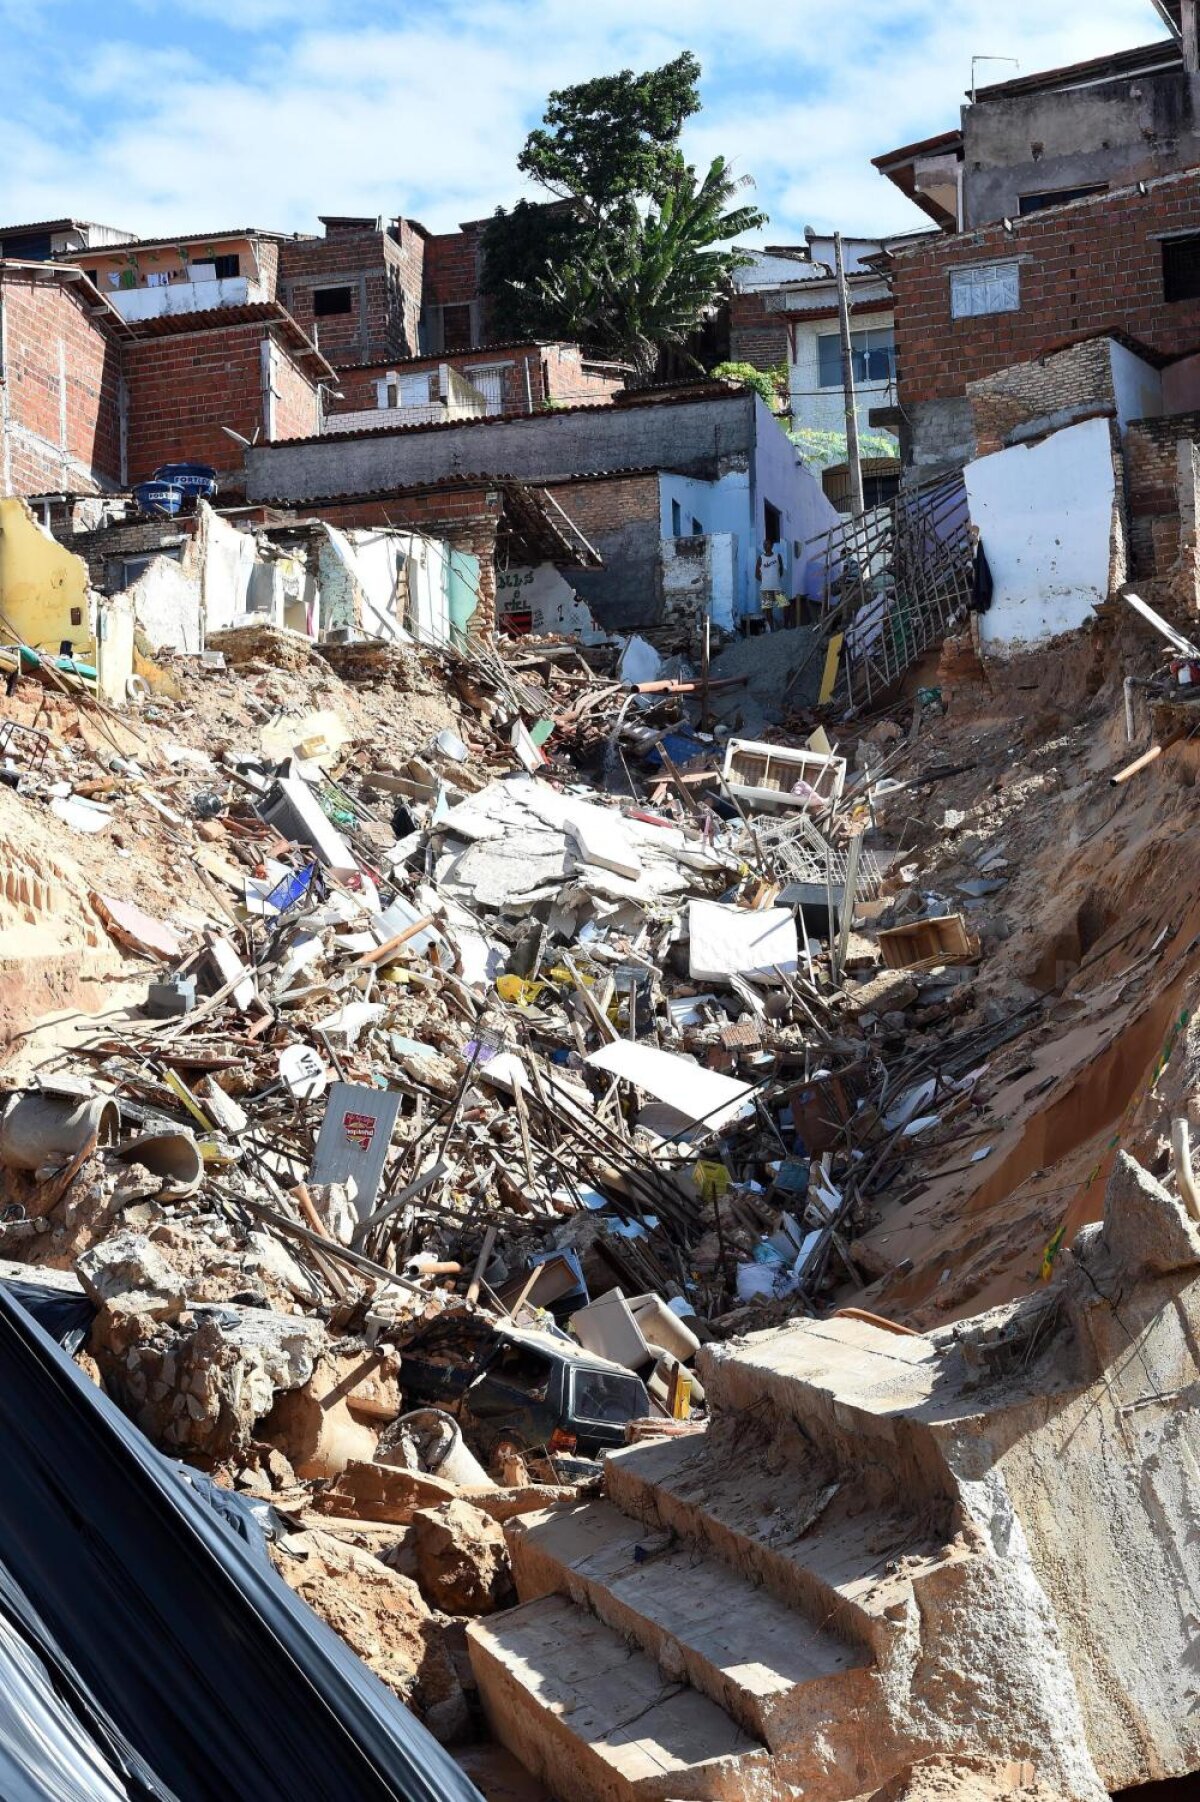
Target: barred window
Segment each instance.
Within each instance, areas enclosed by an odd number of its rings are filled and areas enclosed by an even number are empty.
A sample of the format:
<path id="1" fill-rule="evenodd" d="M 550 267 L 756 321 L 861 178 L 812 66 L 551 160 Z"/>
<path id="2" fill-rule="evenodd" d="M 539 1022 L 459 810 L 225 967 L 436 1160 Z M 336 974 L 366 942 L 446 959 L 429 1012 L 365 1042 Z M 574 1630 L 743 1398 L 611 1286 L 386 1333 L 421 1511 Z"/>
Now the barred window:
<path id="1" fill-rule="evenodd" d="M 1015 260 L 1001 263 L 980 264 L 950 271 L 951 317 L 956 319 L 1020 310 L 1019 265 Z"/>

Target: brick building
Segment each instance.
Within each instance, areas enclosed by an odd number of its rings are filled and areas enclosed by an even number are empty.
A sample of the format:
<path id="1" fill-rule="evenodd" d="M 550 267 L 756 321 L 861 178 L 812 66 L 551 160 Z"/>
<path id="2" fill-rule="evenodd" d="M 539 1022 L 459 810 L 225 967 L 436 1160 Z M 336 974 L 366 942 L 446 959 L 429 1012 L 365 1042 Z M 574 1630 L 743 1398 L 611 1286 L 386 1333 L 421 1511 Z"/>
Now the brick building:
<path id="1" fill-rule="evenodd" d="M 323 216 L 324 237 L 294 237 L 281 244 L 279 296 L 308 335 L 337 366 L 368 364 L 380 358 L 411 356 L 419 350 L 428 233 L 413 220 Z"/>
<path id="2" fill-rule="evenodd" d="M 66 489 L 93 493 L 118 486 L 122 480 L 123 342 L 129 331 L 116 316 L 97 318 L 108 311 L 98 291 L 78 270 L 59 269 L 49 264 L 0 262 L 0 346 L 4 346 L 0 376 L 0 494 L 26 494 Z"/>
<path id="3" fill-rule="evenodd" d="M 943 236 L 894 253 L 891 268 L 896 320 L 898 397 L 909 457 L 920 470 L 963 464 L 976 450 L 968 384 L 1038 356 L 1070 339 L 1122 331 L 1165 360 L 1185 356 L 1200 345 L 1200 168 L 1166 176 L 969 232 Z"/>
<path id="4" fill-rule="evenodd" d="M 217 470 L 223 489 L 241 484 L 242 446 L 230 432 L 246 441 L 305 437 L 320 429 L 319 381 L 332 382 L 334 371 L 278 302 L 163 318 L 136 325 L 123 353 L 129 401 L 127 479 L 132 484 L 148 478 L 160 464 L 174 460 L 201 461 Z"/>
<path id="5" fill-rule="evenodd" d="M 170 315 L 129 323 L 80 270 L 51 263 L 0 262 L 0 307 L 4 356 L 0 379 L 0 492 L 13 494 L 92 493 L 120 490 L 149 477 L 165 461 L 185 460 L 211 463 L 227 487 L 241 482 L 242 439 L 305 437 L 320 429 L 320 384 L 334 381 L 334 371 L 277 301 Z"/>
<path id="6" fill-rule="evenodd" d="M 629 370 L 625 366 L 588 357 L 578 344 L 551 341 L 531 341 L 489 345 L 480 350 L 450 352 L 375 362 L 339 369 L 338 394 L 331 396 L 326 411 L 333 416 L 345 416 L 338 427 L 349 430 L 351 416 L 366 415 L 355 422 L 370 427 L 408 422 L 393 415 L 428 406 L 432 383 L 443 364 L 455 370 L 484 397 L 488 414 L 528 414 L 551 404 L 564 405 L 607 400 L 623 390 Z"/>

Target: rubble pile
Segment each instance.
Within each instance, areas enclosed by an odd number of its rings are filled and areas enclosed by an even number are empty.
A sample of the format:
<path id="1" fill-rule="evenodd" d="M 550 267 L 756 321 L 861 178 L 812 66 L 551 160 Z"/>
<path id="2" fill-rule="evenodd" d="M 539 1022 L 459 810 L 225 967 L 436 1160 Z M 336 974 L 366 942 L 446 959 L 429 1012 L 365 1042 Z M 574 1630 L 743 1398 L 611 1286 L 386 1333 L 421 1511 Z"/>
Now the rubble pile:
<path id="1" fill-rule="evenodd" d="M 1068 854 L 1111 864 L 1122 840 L 1100 745 L 1120 692 L 1091 681 L 1099 637 L 1073 672 L 1090 716 L 1072 722 L 1062 672 L 1014 729 L 1010 699 L 948 681 L 838 730 L 802 709 L 760 742 L 709 729 L 704 688 L 684 667 L 635 685 L 555 640 L 422 653 L 351 643 L 286 655 L 257 627 L 216 666 L 167 665 L 173 689 L 111 719 L 92 699 L 22 679 L 9 705 L 47 739 L 42 762 L 9 763 L 3 805 L 46 850 L 40 865 L 121 979 L 98 1018 L 54 1020 L 12 1047 L 0 1126 L 0 1256 L 5 1274 L 63 1286 L 92 1305 L 84 1365 L 155 1447 L 276 1510 L 275 1566 L 437 1736 L 459 1744 L 480 1732 L 480 1671 L 494 1698 L 509 1651 L 466 1651 L 465 1622 L 503 1621 L 542 1583 L 521 1523 L 591 1504 L 628 1447 L 673 1446 L 706 1424 L 710 1372 L 729 1388 L 720 1345 L 801 1317 L 939 1324 L 1033 1288 L 1078 1222 L 1098 1218 L 1104 1185 L 1071 1183 L 1113 1114 L 1029 1138 L 1060 1042 L 1125 1008 L 1150 1059 L 1172 1046 L 1178 965 L 1143 992 L 1165 936 L 1130 936 L 1096 885 L 1065 921 L 1014 916 Z M 793 1481 L 791 1427 L 730 1432 L 728 1399 L 709 1436 L 718 1460 L 757 1459 L 768 1482 Z M 937 1763 L 881 1793 L 937 1794 L 947 1772 Z M 990 1199 L 1020 1197 L 1029 1178 L 1030 1209 L 988 1218 Z M 981 1796 L 1008 1765 L 979 1764 Z M 1133 1076 L 1119 1106 L 1146 1102 Z"/>

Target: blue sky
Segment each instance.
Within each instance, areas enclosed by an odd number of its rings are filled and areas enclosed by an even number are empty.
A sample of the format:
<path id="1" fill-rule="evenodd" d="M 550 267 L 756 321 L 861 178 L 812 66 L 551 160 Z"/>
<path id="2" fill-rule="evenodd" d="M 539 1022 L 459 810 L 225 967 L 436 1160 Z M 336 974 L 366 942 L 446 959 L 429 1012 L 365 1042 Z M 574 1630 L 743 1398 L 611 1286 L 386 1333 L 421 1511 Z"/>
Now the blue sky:
<path id="1" fill-rule="evenodd" d="M 764 241 L 793 242 L 807 225 L 867 232 L 915 227 L 923 220 L 870 166 L 871 156 L 954 125 L 974 54 L 1014 55 L 1025 73 L 1157 39 L 1163 31 L 1149 0 L 933 0 L 505 0 L 452 0 L 425 7 L 377 0 L 0 0 L 0 223 L 68 215 L 97 219 L 144 234 L 246 226 L 309 231 L 321 212 L 409 214 L 442 231 L 520 196 L 514 159 L 550 88 L 623 67 L 646 68 L 690 47 L 704 63 L 703 109 L 685 144 L 696 161 L 723 153 L 756 181 L 758 202 L 772 217 Z M 1012 70 L 990 63 L 979 79 L 1004 79 Z"/>

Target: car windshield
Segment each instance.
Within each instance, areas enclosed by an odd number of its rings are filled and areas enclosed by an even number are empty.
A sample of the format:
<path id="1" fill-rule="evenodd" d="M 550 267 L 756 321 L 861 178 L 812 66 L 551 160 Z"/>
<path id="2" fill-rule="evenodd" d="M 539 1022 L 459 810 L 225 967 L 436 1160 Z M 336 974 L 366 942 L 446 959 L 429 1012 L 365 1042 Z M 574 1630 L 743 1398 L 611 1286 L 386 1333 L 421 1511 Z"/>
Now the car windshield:
<path id="1" fill-rule="evenodd" d="M 644 1417 L 649 1411 L 648 1397 L 640 1379 L 632 1375 L 585 1367 L 573 1369 L 571 1375 L 572 1417 L 580 1421 L 610 1424 L 619 1424 L 631 1419 Z"/>

